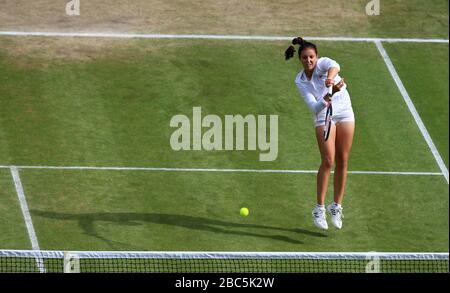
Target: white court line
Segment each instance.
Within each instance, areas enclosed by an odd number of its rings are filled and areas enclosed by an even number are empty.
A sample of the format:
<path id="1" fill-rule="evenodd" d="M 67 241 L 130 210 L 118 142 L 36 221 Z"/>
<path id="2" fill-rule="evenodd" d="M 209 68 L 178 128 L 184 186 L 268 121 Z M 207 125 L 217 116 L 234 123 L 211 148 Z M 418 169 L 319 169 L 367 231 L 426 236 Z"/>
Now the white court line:
<path id="1" fill-rule="evenodd" d="M 85 37 L 108 38 L 133 38 L 156 39 L 208 39 L 231 40 L 242 40 L 265 41 L 289 41 L 293 39 L 293 36 L 256 36 L 234 35 L 205 35 L 183 34 L 152 34 L 130 33 L 112 33 L 90 32 L 37 32 L 15 31 L 0 31 L 0 35 L 7 36 L 33 36 L 56 37 Z M 449 43 L 449 39 L 436 39 L 414 38 L 368 38 L 346 37 L 303 37 L 308 40 L 325 41 L 336 41 L 359 42 L 375 42 L 379 41 L 386 42 L 398 42 L 441 43 Z"/>
<path id="2" fill-rule="evenodd" d="M 37 238 L 29 211 L 22 184 L 20 178 L 18 170 L 15 166 L 11 166 L 10 169 L 13 179 L 23 215 L 31 244 L 33 250 L 40 250 Z M 43 261 L 41 258 L 36 258 L 37 265 L 41 273 L 45 273 L 45 269 Z"/>
<path id="3" fill-rule="evenodd" d="M 430 149 L 446 180 L 449 184 L 449 174 L 448 170 L 432 140 L 414 105 L 399 76 L 396 71 L 394 66 L 391 61 L 391 60 L 380 41 L 375 42 L 375 43 L 389 70 L 397 86 L 413 117 Z"/>
<path id="4" fill-rule="evenodd" d="M 168 168 L 146 167 L 117 167 L 79 166 L 7 166 L 0 166 L 0 169 L 5 168 L 28 169 L 36 169 L 59 170 L 89 170 L 132 171 L 161 171 L 184 172 L 229 172 L 268 173 L 299 173 L 316 174 L 318 170 L 286 170 L 278 169 L 280 170 L 262 169 L 231 169 L 209 168 Z M 386 171 L 348 171 L 349 174 L 363 174 L 386 175 L 410 175 L 433 176 L 442 176 L 442 173 L 434 172 L 408 172 Z"/>

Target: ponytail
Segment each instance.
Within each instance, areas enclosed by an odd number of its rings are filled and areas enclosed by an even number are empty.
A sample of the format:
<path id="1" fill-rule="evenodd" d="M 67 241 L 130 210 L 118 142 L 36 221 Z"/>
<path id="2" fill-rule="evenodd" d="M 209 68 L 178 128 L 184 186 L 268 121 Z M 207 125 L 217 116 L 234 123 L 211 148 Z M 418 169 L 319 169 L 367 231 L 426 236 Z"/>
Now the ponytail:
<path id="1" fill-rule="evenodd" d="M 292 40 L 292 45 L 291 45 L 286 49 L 285 54 L 285 60 L 288 60 L 293 57 L 295 52 L 295 48 L 294 45 L 298 45 L 300 46 L 298 51 L 300 56 L 301 51 L 307 48 L 313 48 L 317 55 L 317 48 L 315 44 L 305 41 L 304 39 L 300 37 L 297 37 Z"/>

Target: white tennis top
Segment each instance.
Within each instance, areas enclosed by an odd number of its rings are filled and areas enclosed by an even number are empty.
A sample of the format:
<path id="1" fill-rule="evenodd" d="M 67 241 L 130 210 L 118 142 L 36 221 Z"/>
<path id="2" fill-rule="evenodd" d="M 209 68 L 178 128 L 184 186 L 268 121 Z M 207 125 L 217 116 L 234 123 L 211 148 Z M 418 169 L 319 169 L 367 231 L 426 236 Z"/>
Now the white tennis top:
<path id="1" fill-rule="evenodd" d="M 330 68 L 335 67 L 340 70 L 339 64 L 335 61 L 326 57 L 320 57 L 318 60 L 312 76 L 311 80 L 308 80 L 303 70 L 298 74 L 295 80 L 296 85 L 305 102 L 312 112 L 318 114 L 326 108 L 326 103 L 323 98 L 327 93 L 327 89 L 325 85 L 325 81 L 327 78 L 327 73 Z M 340 111 L 351 108 L 351 101 L 345 85 L 344 85 L 339 92 L 334 94 L 332 100 L 334 110 Z M 335 84 L 339 82 L 342 78 L 338 75 L 334 78 Z"/>

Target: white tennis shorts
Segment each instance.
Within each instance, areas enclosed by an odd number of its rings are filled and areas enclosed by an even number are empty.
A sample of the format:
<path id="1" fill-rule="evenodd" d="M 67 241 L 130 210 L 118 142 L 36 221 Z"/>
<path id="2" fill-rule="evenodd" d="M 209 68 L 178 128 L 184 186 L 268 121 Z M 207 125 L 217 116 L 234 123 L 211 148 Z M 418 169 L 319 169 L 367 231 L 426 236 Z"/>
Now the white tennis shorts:
<path id="1" fill-rule="evenodd" d="M 355 118 L 350 99 L 348 92 L 346 90 L 333 96 L 333 107 L 332 124 L 335 124 L 343 122 L 355 122 Z M 322 111 L 315 115 L 314 120 L 315 127 L 323 126 L 325 124 L 325 120 L 327 108 L 324 108 Z"/>
<path id="2" fill-rule="evenodd" d="M 355 122 L 354 112 L 353 112 L 352 108 L 351 108 L 341 111 L 336 112 L 336 111 L 333 106 L 333 110 L 332 121 L 331 119 L 332 124 L 335 124 L 343 122 Z M 315 120 L 315 127 L 323 126 L 325 124 L 326 108 L 325 111 L 321 111 L 320 113 L 316 115 Z"/>

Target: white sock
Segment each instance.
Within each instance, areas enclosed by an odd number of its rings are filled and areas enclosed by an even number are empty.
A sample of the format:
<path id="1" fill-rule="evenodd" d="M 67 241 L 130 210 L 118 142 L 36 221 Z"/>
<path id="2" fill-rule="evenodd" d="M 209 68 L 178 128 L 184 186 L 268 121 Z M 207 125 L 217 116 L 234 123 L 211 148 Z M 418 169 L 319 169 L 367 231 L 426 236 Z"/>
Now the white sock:
<path id="1" fill-rule="evenodd" d="M 325 207 L 325 205 L 323 205 L 317 204 L 316 207 L 320 209 L 324 209 Z"/>

